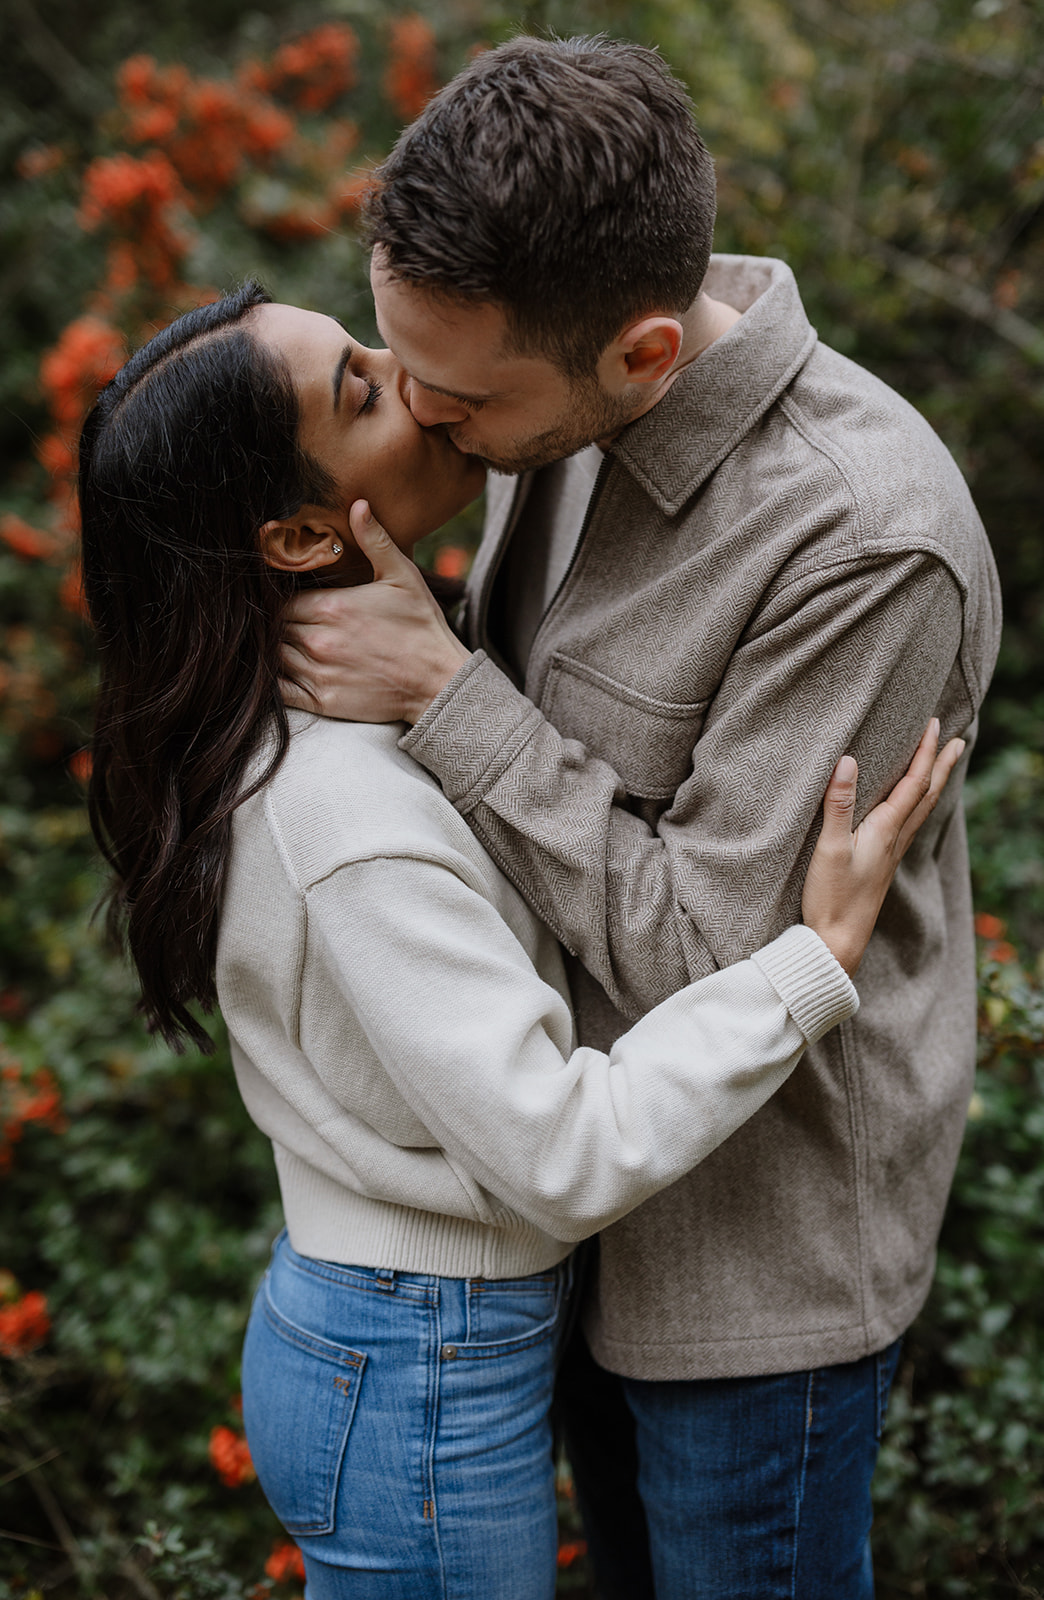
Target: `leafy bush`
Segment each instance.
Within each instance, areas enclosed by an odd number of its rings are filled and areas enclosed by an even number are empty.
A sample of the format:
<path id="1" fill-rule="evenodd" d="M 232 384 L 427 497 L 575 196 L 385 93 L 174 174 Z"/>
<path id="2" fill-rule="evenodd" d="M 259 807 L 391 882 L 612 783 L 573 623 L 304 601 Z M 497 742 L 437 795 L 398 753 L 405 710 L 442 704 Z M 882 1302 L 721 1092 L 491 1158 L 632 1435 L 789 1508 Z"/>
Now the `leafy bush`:
<path id="1" fill-rule="evenodd" d="M 1039 1471 L 1044 1435 L 1044 990 L 1017 962 L 998 919 L 987 915 L 979 920 L 985 934 L 981 953 L 979 1070 L 957 1177 L 942 1236 L 937 1277 L 928 1306 L 907 1340 L 875 1486 L 878 1510 L 875 1544 L 881 1594 L 988 1597 L 1038 1593 L 1044 1576 L 1044 1496 Z"/>
<path id="2" fill-rule="evenodd" d="M 966 784 L 966 802 L 976 904 L 1003 907 L 1016 941 L 1025 949 L 1044 951 L 1044 830 L 1040 827 L 1044 809 L 1044 751 L 1039 743 L 1036 748 L 1015 744 L 1000 749 Z"/>
<path id="3" fill-rule="evenodd" d="M 134 1021 L 135 986 L 89 922 L 100 884 L 80 803 L 93 676 L 76 570 L 76 514 L 68 474 L 82 410 L 125 349 L 182 309 L 252 272 L 282 298 L 339 314 L 366 338 L 375 330 L 353 218 L 368 167 L 468 49 L 524 23 L 653 39 L 692 86 L 722 180 L 719 248 L 779 254 L 792 263 L 822 337 L 880 373 L 925 410 L 967 472 L 997 551 L 1011 620 L 967 802 L 983 956 L 980 1077 L 931 1302 L 908 1341 L 878 1482 L 878 1562 L 885 1596 L 1034 1593 L 1044 1586 L 1044 1509 L 1032 1470 L 1041 1453 L 1041 992 L 1005 935 L 1031 957 L 1044 943 L 1042 617 L 1041 474 L 1044 127 L 1034 57 L 1041 0 L 923 0 L 908 8 L 867 0 L 839 9 L 817 0 L 601 0 L 535 0 L 520 13 L 498 0 L 419 0 L 418 12 L 383 18 L 369 0 L 338 0 L 326 16 L 245 12 L 237 0 L 156 0 L 147 12 L 85 0 L 35 0 L 0 64 L 0 215 L 5 235 L 0 431 L 7 458 L 0 542 L 0 1198 L 5 1245 L 0 1264 L 0 1600 L 46 1593 L 143 1597 L 292 1595 L 299 1566 L 251 1477 L 236 1409 L 238 1350 L 250 1296 L 280 1218 L 269 1148 L 242 1111 L 226 1054 L 172 1059 Z M 561 1592 L 592 1592 L 563 1465 Z M 458 574 L 478 533 L 474 513 L 432 537 L 420 559 Z"/>

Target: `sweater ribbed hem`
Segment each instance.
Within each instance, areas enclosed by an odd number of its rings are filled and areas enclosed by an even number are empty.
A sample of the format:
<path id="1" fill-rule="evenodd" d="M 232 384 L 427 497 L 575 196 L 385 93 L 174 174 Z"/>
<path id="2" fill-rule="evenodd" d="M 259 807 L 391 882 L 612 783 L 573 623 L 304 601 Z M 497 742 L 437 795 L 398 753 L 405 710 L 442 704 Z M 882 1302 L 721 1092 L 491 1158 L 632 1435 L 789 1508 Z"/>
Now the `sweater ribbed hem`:
<path id="1" fill-rule="evenodd" d="M 500 1227 L 370 1199 L 345 1188 L 274 1142 L 274 1149 L 287 1229 L 292 1246 L 300 1255 L 341 1264 L 458 1278 L 511 1279 L 549 1270 L 569 1255 L 574 1245 L 556 1240 L 516 1215 L 507 1212 Z"/>
<path id="2" fill-rule="evenodd" d="M 810 927 L 798 925 L 787 930 L 777 939 L 754 955 L 752 959 L 771 983 L 809 1043 L 814 1043 L 838 1023 L 854 1015 L 859 1008 L 858 994 L 850 979 L 824 943 Z"/>

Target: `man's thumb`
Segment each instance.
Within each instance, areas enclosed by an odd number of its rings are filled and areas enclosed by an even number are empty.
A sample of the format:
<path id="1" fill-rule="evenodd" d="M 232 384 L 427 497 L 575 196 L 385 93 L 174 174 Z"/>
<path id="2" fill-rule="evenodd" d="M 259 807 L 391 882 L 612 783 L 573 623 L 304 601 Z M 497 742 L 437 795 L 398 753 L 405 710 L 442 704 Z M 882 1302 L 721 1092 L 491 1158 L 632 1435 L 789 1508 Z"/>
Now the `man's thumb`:
<path id="1" fill-rule="evenodd" d="M 412 565 L 395 544 L 388 533 L 374 518 L 367 501 L 358 499 L 351 506 L 349 516 L 351 531 L 359 548 L 371 563 L 374 571 L 375 580 L 388 579 L 400 574 L 404 564 L 408 567 Z"/>

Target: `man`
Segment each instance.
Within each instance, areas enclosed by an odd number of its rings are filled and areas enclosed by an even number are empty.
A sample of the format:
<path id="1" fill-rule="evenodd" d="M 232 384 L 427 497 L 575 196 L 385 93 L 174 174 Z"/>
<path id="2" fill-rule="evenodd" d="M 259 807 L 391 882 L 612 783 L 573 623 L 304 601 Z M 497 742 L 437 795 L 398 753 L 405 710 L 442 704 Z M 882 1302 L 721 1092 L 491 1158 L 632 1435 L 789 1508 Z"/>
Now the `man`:
<path id="1" fill-rule="evenodd" d="M 687 981 L 745 955 L 794 919 L 826 777 L 843 750 L 858 756 L 863 809 L 900 773 L 930 715 L 970 740 L 997 649 L 1000 599 L 985 537 L 955 465 L 922 419 L 883 384 L 817 342 L 788 269 L 778 261 L 710 256 L 715 183 L 686 95 L 652 52 L 609 41 L 520 39 L 480 57 L 429 105 L 386 162 L 370 206 L 374 291 L 381 334 L 402 363 L 412 413 L 511 478 L 492 478 L 485 535 L 470 582 L 464 646 L 447 633 L 411 568 L 355 507 L 351 523 L 379 581 L 297 601 L 291 664 L 328 714 L 412 723 L 402 747 L 432 772 L 499 864 L 568 949 L 580 1042 L 606 1048 L 628 1023 Z M 959 784 L 954 782 L 900 873 L 861 971 L 862 1013 L 814 1049 L 783 1091 L 695 1173 L 604 1233 L 583 1323 L 591 1354 L 575 1355 L 567 1429 L 604 1595 L 679 1597 L 870 1596 L 869 1485 L 900 1336 L 924 1302 L 971 1086 L 975 1016 L 972 930 Z M 648 1558 L 623 1490 L 633 1460 L 648 1528 Z"/>

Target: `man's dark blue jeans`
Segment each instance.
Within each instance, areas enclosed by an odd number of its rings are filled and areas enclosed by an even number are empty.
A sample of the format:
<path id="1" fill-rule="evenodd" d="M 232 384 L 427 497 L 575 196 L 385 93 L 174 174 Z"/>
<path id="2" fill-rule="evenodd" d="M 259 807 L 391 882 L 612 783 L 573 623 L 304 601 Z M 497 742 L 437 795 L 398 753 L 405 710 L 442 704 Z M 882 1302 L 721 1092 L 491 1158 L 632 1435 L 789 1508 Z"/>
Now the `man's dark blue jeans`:
<path id="1" fill-rule="evenodd" d="M 560 1395 L 561 1424 L 574 1472 L 601 1600 L 872 1600 L 873 1584 L 869 1538 L 872 1517 L 870 1486 L 900 1344 L 853 1363 L 767 1377 L 658 1383 L 616 1378 L 596 1366 L 577 1334 L 563 1368 Z"/>

